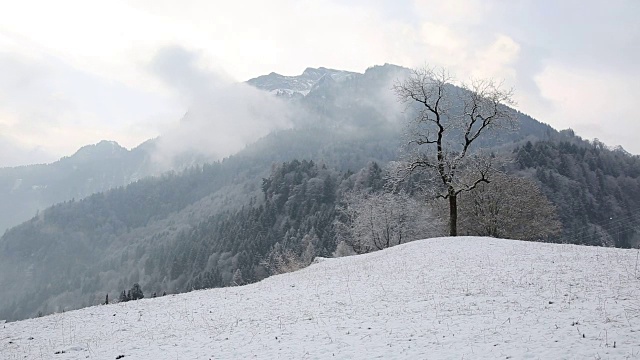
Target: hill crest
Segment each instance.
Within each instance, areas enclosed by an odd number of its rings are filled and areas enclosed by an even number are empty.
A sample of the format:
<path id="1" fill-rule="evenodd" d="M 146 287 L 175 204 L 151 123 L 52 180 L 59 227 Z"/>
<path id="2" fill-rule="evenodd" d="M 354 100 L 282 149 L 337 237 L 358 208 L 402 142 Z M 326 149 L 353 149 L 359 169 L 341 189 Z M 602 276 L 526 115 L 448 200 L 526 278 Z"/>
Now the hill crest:
<path id="1" fill-rule="evenodd" d="M 271 277 L 252 285 L 197 291 L 189 293 L 89 308 L 6 324 L 2 330 L 4 340 L 0 352 L 8 358 L 36 359 L 43 356 L 70 359 L 82 357 L 114 358 L 121 356 L 142 359 L 174 357 L 187 358 L 261 358 L 330 357 L 362 359 L 375 357 L 394 358 L 506 358 L 576 358 L 603 357 L 620 358 L 634 356 L 640 322 L 637 297 L 638 277 L 633 272 L 637 251 L 620 249 L 526 242 L 490 238 L 460 237 L 421 240 L 370 254 L 320 261 L 301 271 Z"/>

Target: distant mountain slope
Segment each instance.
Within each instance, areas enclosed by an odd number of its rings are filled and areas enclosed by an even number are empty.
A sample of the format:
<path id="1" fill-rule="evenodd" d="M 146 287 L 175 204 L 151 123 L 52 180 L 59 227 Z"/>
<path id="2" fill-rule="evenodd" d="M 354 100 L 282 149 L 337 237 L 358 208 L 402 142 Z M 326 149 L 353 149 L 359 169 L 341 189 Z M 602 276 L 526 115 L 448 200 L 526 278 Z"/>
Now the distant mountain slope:
<path id="1" fill-rule="evenodd" d="M 252 285 L 200 291 L 149 299 L 151 292 L 143 287 L 146 299 L 124 303 L 93 307 L 3 325 L 0 357 L 8 359 L 77 359 L 86 357 L 104 359 L 144 359 L 177 358 L 183 359 L 310 358 L 369 359 L 375 358 L 438 359 L 533 358 L 556 359 L 589 358 L 632 358 L 637 351 L 640 320 L 637 296 L 638 280 L 634 273 L 637 251 L 569 245 L 535 243 L 474 237 L 421 240 L 370 254 L 336 259 L 321 259 L 306 269 L 273 277 Z"/>
<path id="2" fill-rule="evenodd" d="M 111 141 L 103 141 L 97 144 L 85 146 L 71 156 L 63 158 L 51 164 L 43 165 L 33 165 L 9 168 L 0 168 L 0 234 L 8 228 L 28 219 L 35 215 L 36 211 L 45 209 L 53 204 L 74 198 L 79 199 L 94 193 L 125 185 L 151 174 L 153 170 L 145 144 L 130 151 Z"/>

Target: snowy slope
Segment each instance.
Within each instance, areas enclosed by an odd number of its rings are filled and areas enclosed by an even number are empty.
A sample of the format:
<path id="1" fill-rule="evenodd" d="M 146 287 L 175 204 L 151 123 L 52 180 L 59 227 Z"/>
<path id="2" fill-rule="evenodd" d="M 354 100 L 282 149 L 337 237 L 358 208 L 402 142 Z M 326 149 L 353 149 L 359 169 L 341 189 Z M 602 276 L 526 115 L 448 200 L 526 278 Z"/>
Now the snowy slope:
<path id="1" fill-rule="evenodd" d="M 640 357 L 640 286 L 637 250 L 573 246 L 466 237 L 425 240 L 362 256 L 322 260 L 308 268 L 297 272 L 273 277 L 249 286 L 209 290 L 105 306 L 99 306 L 23 321 L 0 325 L 0 359 L 117 359 L 121 354 L 123 359 L 240 359 L 395 358 L 414 359 L 435 358 L 471 359 L 488 358 L 516 359 L 631 358 Z"/>

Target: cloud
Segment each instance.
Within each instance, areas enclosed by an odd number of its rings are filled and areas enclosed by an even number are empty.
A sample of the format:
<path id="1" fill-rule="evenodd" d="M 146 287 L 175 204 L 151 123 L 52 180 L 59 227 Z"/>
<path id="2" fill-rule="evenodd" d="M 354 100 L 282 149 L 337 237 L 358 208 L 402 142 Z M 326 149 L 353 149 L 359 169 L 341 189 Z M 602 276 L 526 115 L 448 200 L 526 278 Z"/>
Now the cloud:
<path id="1" fill-rule="evenodd" d="M 540 114 L 541 118 L 573 128 L 579 135 L 589 138 L 598 138 L 609 145 L 616 145 L 621 144 L 629 151 L 636 154 L 640 153 L 640 146 L 637 142 L 637 135 L 640 131 L 640 126 L 635 115 L 635 103 L 638 94 L 630 90 L 637 86 L 636 79 L 627 77 L 622 74 L 597 72 L 587 68 L 568 67 L 561 63 L 557 64 L 548 64 L 535 78 L 543 97 L 552 104 L 552 107 Z"/>
<path id="2" fill-rule="evenodd" d="M 53 156 L 40 146 L 26 147 L 22 144 L 10 138 L 0 135 L 0 167 L 12 167 L 27 164 L 37 164 L 50 162 L 56 160 L 55 156 Z"/>
<path id="3" fill-rule="evenodd" d="M 188 111 L 181 121 L 166 128 L 160 137 L 156 161 L 164 163 L 171 162 L 174 157 L 189 152 L 205 156 L 210 159 L 219 159 L 239 151 L 245 146 L 274 130 L 286 128 L 292 125 L 294 110 L 291 104 L 285 102 L 268 93 L 256 89 L 244 83 L 235 82 L 228 76 L 220 72 L 202 68 L 201 55 L 178 46 L 172 46 L 161 49 L 150 65 L 150 70 L 170 87 L 181 100 L 184 107 Z"/>
<path id="4" fill-rule="evenodd" d="M 193 78 L 181 85 L 182 78 L 162 77 L 148 70 L 147 64 L 157 60 L 158 50 L 173 44 L 198 51 L 193 69 L 215 75 L 206 79 L 224 84 L 272 72 L 291 75 L 300 74 L 304 68 L 321 66 L 361 72 L 375 64 L 391 63 L 411 67 L 427 64 L 448 67 L 459 78 L 496 76 L 515 88 L 520 109 L 556 127 L 566 127 L 581 121 L 581 115 L 575 115 L 567 109 L 559 116 L 563 92 L 555 87 L 564 86 L 565 92 L 572 90 L 572 83 L 551 85 L 549 66 L 566 69 L 579 68 L 585 76 L 638 79 L 640 55 L 640 23 L 635 18 L 640 10 L 640 2 L 634 0 L 594 3 L 584 6 L 578 1 L 526 0 L 513 1 L 481 0 L 347 0 L 284 0 L 228 2 L 200 0 L 186 0 L 180 3 L 164 0 L 124 0 L 102 1 L 61 0 L 53 2 L 24 0 L 7 3 L 0 15 L 0 49 L 15 59 L 11 62 L 4 61 L 2 69 L 4 74 L 24 76 L 11 100 L 0 100 L 3 110 L 0 118 L 5 137 L 10 137 L 28 148 L 39 145 L 57 154 L 68 155 L 81 145 L 109 138 L 129 146 L 155 135 L 168 122 L 179 118 L 197 95 L 209 92 L 212 85 L 198 84 Z M 640 96 L 637 83 L 623 82 L 629 93 Z M 628 97 L 603 92 L 602 97 L 614 102 Z M 8 85 L 0 83 L 0 92 L 13 90 Z M 629 110 L 634 100 L 617 107 Z M 633 110 L 618 117 L 633 117 Z M 566 75 L 567 80 L 582 81 Z"/>
<path id="5" fill-rule="evenodd" d="M 132 147 L 158 134 L 160 124 L 179 117 L 182 113 L 176 110 L 175 102 L 165 96 L 130 87 L 112 79 L 105 79 L 78 69 L 61 59 L 20 42 L 20 38 L 0 31 L 0 42 L 3 46 L 0 52 L 0 94 L 0 136 L 3 140 L 2 150 L 6 154 L 0 157 L 0 167 L 48 162 L 73 153 L 82 146 L 104 140 L 114 140 L 127 147 Z M 17 159 L 28 161 L 21 163 Z"/>
<path id="6" fill-rule="evenodd" d="M 519 109 L 557 128 L 573 128 L 579 135 L 589 138 L 596 137 L 608 144 L 621 144 L 631 152 L 638 154 L 640 149 L 634 136 L 640 129 L 635 120 L 634 103 L 640 93 L 640 71 L 636 64 L 640 58 L 640 48 L 631 46 L 640 40 L 640 25 L 634 18 L 640 7 L 638 2 L 630 1 L 582 6 L 575 2 L 530 1 L 506 2 L 466 0 L 439 2 L 429 0 L 415 0 L 418 22 L 422 24 L 421 38 L 416 41 L 417 46 L 423 48 L 429 62 L 449 67 L 461 78 L 471 76 L 504 79 L 507 85 L 515 87 Z"/>
<path id="7" fill-rule="evenodd" d="M 53 74 L 51 68 L 45 64 L 30 59 L 26 59 L 4 52 L 0 52 L 0 69 L 10 69 L 10 71 L 0 71 L 0 167 L 21 165 L 26 163 L 38 163 L 48 161 L 53 158 L 50 149 L 43 147 L 41 142 L 40 131 L 50 125 L 57 126 L 54 114 L 59 114 L 66 105 L 63 99 L 53 93 L 50 84 Z"/>
<path id="8" fill-rule="evenodd" d="M 490 1 L 474 0 L 451 0 L 447 1 L 433 0 L 414 0 L 414 8 L 418 15 L 423 19 L 428 19 L 432 21 L 437 21 L 448 26 L 454 25 L 467 27 L 468 26 L 483 23 L 487 15 L 491 10 L 492 5 Z"/>
<path id="9" fill-rule="evenodd" d="M 515 84 L 517 71 L 514 66 L 519 58 L 521 46 L 511 38 L 503 34 L 499 34 L 495 36 L 495 41 L 486 48 L 478 50 L 475 55 L 476 60 L 473 68 L 471 72 L 474 77 L 501 79 L 508 81 L 512 84 Z"/>

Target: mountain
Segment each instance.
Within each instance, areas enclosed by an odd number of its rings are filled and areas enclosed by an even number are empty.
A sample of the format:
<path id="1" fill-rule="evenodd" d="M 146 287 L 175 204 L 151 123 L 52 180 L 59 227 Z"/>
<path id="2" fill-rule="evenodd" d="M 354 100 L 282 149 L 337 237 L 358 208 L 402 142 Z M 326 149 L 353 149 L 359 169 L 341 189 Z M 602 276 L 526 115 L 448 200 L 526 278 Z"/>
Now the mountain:
<path id="1" fill-rule="evenodd" d="M 167 170 L 180 170 L 190 166 L 218 160 L 197 153 L 175 154 L 174 163 L 168 165 L 155 163 L 153 155 L 159 139 L 151 139 L 131 150 L 126 149 L 112 141 L 103 141 L 97 144 L 85 146 L 72 155 L 50 164 L 46 164 L 0 168 L 0 233 L 31 218 L 38 212 L 52 205 L 73 199 L 80 199 L 92 194 L 128 184 L 148 176 L 157 175 Z M 248 83 L 260 89 L 272 92 L 279 96 L 302 98 L 313 90 L 314 95 L 320 91 L 329 80 L 341 83 L 364 75 L 346 71 L 322 68 L 307 68 L 300 76 L 283 76 L 274 73 L 249 80 Z M 311 101 L 305 100 L 308 106 L 318 107 L 318 99 Z M 311 118 L 300 120 L 315 122 Z M 188 121 L 189 113 L 182 120 Z M 326 100 L 321 105 L 326 108 Z"/>
<path id="2" fill-rule="evenodd" d="M 0 168 L 0 233 L 31 218 L 39 212 L 55 204 L 86 197 L 92 194 L 127 185 L 141 179 L 158 175 L 171 170 L 182 170 L 188 167 L 214 160 L 209 157 L 193 152 L 178 154 L 169 162 L 158 162 L 154 157 L 158 144 L 158 138 L 148 140 L 131 150 L 127 150 L 116 142 L 104 140 L 96 144 L 84 146 L 71 156 L 65 157 L 53 163 L 4 168 Z"/>
<path id="3" fill-rule="evenodd" d="M 310 93 L 312 89 L 322 82 L 331 80 L 332 81 L 341 82 L 360 74 L 347 71 L 330 69 L 321 67 L 319 68 L 307 68 L 301 75 L 295 76 L 285 76 L 272 72 L 272 73 L 248 80 L 247 83 L 259 89 L 268 91 L 278 96 L 288 98 L 301 98 Z"/>
<path id="4" fill-rule="evenodd" d="M 214 289 L 152 298 L 152 289 L 142 288 L 145 298 L 141 300 L 97 306 L 2 325 L 0 357 L 8 359 L 77 359 L 86 357 L 104 359 L 148 359 L 329 358 L 370 359 L 375 358 L 438 359 L 533 358 L 556 359 L 583 358 L 627 358 L 636 355 L 640 321 L 637 296 L 637 277 L 633 270 L 637 260 L 637 250 L 632 250 L 538 243 L 475 237 L 423 239 L 370 254 L 332 259 L 318 258 L 314 264 L 302 270 L 272 277 L 251 285 Z M 118 297 L 110 294 L 111 302 Z"/>
<path id="5" fill-rule="evenodd" d="M 94 193 L 107 190 L 119 186 L 123 186 L 153 173 L 153 168 L 147 150 L 148 144 L 144 144 L 130 151 L 111 141 L 103 141 L 96 144 L 83 147 L 71 156 L 63 158 L 53 163 L 44 165 L 34 165 L 6 168 L 0 168 L 0 232 L 18 224 L 35 215 L 37 211 L 43 210 L 54 204 L 75 198 L 79 199 Z"/>
<path id="6" fill-rule="evenodd" d="M 334 147 L 333 152 L 345 147 L 344 143 L 356 138 L 386 152 L 384 159 L 369 156 L 369 160 L 387 161 L 394 158 L 399 147 L 402 128 L 398 126 L 402 112 L 390 88 L 395 80 L 408 74 L 408 69 L 389 64 L 368 68 L 364 74 L 324 68 L 307 68 L 300 76 L 284 76 L 273 73 L 248 80 L 249 84 L 258 88 L 295 101 L 305 109 L 305 115 L 297 119 L 297 131 L 324 134 L 308 140 L 317 144 L 315 149 L 298 149 L 296 156 L 283 158 L 288 161 L 294 158 L 311 159 L 318 155 L 316 150 L 320 147 Z M 153 156 L 159 139 L 152 139 L 130 150 L 126 150 L 113 141 L 105 141 L 84 147 L 75 154 L 50 164 L 0 168 L 0 233 L 33 217 L 37 212 L 57 203 L 82 198 L 95 193 L 126 185 L 149 176 L 158 175 L 167 170 L 180 170 L 193 165 L 219 160 L 195 153 L 175 154 L 174 162 L 169 165 L 156 163 Z M 502 136 L 491 140 L 491 145 L 510 142 L 525 137 L 542 138 L 554 130 L 521 113 L 521 127 L 519 132 Z M 335 156 L 326 151 L 322 151 L 324 158 L 332 157 L 335 165 L 344 170 L 361 168 L 367 161 L 345 161 L 346 154 Z M 321 136 L 328 136 L 330 144 L 320 144 Z M 279 144 L 270 144 L 279 148 L 277 152 L 287 151 Z M 299 145 L 285 139 L 288 146 L 299 147 Z M 264 142 L 258 142 L 253 148 L 264 147 Z M 182 120 L 188 121 L 189 113 Z"/>
<path id="7" fill-rule="evenodd" d="M 258 281 L 271 274 L 262 261 L 276 250 L 302 257 L 309 255 L 330 256 L 336 247 L 333 223 L 336 219 L 336 209 L 344 192 L 358 187 L 367 191 L 379 191 L 384 182 L 381 168 L 398 157 L 403 138 L 403 117 L 409 116 L 391 94 L 391 84 L 409 70 L 388 64 L 340 78 L 319 76 L 306 95 L 290 101 L 303 110 L 294 128 L 271 133 L 230 157 L 150 178 L 127 177 L 131 184 L 81 198 L 67 197 L 64 201 L 41 211 L 30 220 L 8 230 L 0 240 L 0 318 L 12 320 L 95 304 L 103 300 L 106 293 L 119 293 L 137 283 L 152 292 L 183 292 L 195 289 L 232 285 L 237 272 L 246 281 Z M 517 132 L 499 132 L 482 143 L 498 156 L 510 155 L 518 159 L 505 167 L 507 171 L 530 177 L 562 170 L 560 160 L 589 152 L 595 155 L 594 168 L 610 166 L 619 170 L 605 174 L 601 198 L 621 216 L 640 205 L 640 200 L 608 193 L 620 189 L 632 189 L 636 168 L 634 157 L 604 149 L 597 153 L 585 150 L 593 145 L 570 134 L 561 134 L 547 125 L 519 113 L 520 127 Z M 536 178 L 556 206 L 570 206 L 574 209 L 562 224 L 572 229 L 581 224 L 595 224 L 600 218 L 586 210 L 596 187 L 573 179 L 579 172 L 564 172 L 567 194 L 555 197 L 545 181 Z M 127 158 L 140 150 L 144 169 L 154 146 L 152 142 L 128 152 L 108 143 L 81 151 L 80 159 L 103 158 L 107 160 L 89 163 L 97 167 L 110 159 Z M 633 228 L 621 235 L 614 228 L 601 227 L 597 236 L 571 238 L 573 242 L 626 246 L 633 245 Z M 557 148 L 556 152 L 535 152 L 538 163 L 524 162 L 522 155 L 539 144 Z M 136 166 L 129 166 L 128 173 L 139 174 Z M 67 180 L 67 189 L 78 186 Z M 562 142 L 576 143 L 575 149 Z M 612 243 L 605 238 L 619 239 Z"/>

